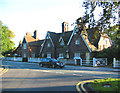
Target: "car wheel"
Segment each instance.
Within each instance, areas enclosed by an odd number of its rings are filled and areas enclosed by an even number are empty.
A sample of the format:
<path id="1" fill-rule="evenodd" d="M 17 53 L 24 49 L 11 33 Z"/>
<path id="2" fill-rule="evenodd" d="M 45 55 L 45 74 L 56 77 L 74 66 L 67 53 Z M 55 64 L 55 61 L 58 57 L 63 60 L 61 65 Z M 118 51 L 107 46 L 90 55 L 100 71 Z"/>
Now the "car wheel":
<path id="1" fill-rule="evenodd" d="M 43 67 L 43 64 L 41 62 L 40 66 Z"/>
<path id="2" fill-rule="evenodd" d="M 52 68 L 55 68 L 55 65 L 53 63 Z"/>

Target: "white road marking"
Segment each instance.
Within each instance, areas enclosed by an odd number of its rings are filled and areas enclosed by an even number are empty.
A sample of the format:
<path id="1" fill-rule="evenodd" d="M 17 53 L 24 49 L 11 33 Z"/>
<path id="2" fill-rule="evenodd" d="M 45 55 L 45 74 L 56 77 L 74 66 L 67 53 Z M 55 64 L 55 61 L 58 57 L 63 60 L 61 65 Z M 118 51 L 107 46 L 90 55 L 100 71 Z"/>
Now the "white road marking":
<path id="1" fill-rule="evenodd" d="M 55 72 L 57 73 L 64 74 L 63 72 Z"/>

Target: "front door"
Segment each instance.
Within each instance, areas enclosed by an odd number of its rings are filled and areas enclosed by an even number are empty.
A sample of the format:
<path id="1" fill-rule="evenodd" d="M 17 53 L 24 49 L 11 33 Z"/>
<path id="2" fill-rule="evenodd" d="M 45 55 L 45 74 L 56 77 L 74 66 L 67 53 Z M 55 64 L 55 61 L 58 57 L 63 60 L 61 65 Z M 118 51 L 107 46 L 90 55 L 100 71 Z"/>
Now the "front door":
<path id="1" fill-rule="evenodd" d="M 77 61 L 77 65 L 80 65 L 80 59 L 76 59 Z"/>

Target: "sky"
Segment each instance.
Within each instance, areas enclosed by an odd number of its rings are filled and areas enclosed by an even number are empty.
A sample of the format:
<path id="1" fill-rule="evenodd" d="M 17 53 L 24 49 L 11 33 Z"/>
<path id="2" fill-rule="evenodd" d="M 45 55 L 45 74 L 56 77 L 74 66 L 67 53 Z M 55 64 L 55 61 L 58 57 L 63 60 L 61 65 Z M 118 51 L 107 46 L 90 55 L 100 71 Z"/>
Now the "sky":
<path id="1" fill-rule="evenodd" d="M 44 39 L 46 35 L 47 31 L 57 32 L 56 33 L 62 32 L 62 22 L 64 22 L 64 21 L 69 23 L 69 27 L 71 31 L 73 28 L 74 27 L 70 25 L 74 22 L 75 22 L 76 19 L 82 16 L 83 16 L 84 12 L 85 9 L 82 6 L 82 4 L 83 0 L 0 0 L 0 19 L 3 23 L 4 25 L 8 26 L 10 30 L 14 32 L 15 36 L 15 37 L 13 40 L 15 44 L 15 47 L 17 47 L 19 43 L 20 39 L 22 42 L 24 35 L 25 37 L 26 32 L 28 32 L 33 33 L 36 29 L 38 32 L 38 38 L 40 39 Z"/>

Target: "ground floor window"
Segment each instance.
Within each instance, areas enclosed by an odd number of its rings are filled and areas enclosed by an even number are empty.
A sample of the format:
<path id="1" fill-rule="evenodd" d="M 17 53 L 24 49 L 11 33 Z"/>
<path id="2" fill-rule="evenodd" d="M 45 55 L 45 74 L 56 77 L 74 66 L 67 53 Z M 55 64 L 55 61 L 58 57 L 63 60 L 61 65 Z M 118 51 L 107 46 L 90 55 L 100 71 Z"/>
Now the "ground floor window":
<path id="1" fill-rule="evenodd" d="M 69 53 L 68 54 L 67 52 L 66 57 L 69 58 Z"/>
<path id="2" fill-rule="evenodd" d="M 80 53 L 74 53 L 74 57 L 80 57 Z"/>
<path id="3" fill-rule="evenodd" d="M 47 58 L 51 58 L 51 53 L 47 53 Z"/>
<path id="4" fill-rule="evenodd" d="M 63 53 L 59 53 L 59 58 L 64 58 Z"/>

